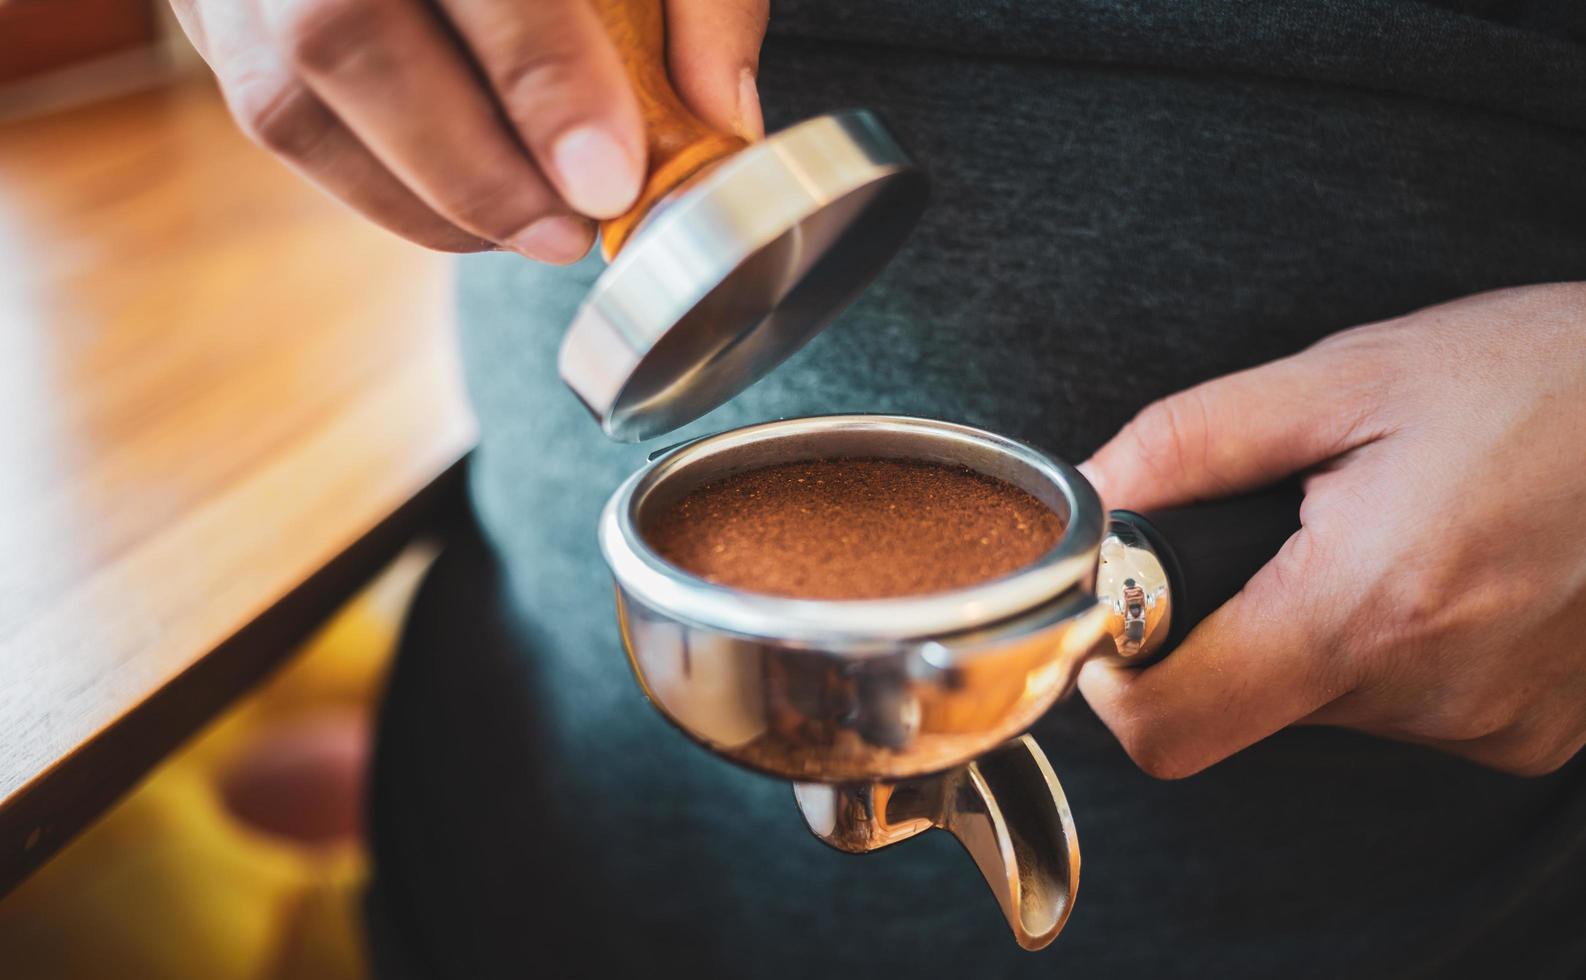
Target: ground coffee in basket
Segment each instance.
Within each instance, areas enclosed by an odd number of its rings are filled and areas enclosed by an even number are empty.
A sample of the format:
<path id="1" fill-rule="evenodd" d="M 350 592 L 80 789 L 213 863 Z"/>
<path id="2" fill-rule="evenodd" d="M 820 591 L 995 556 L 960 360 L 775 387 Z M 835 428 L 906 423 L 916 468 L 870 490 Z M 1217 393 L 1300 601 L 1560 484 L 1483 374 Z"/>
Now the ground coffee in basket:
<path id="1" fill-rule="evenodd" d="M 876 459 L 834 459 L 772 465 L 725 477 L 698 487 L 646 523 L 643 536 L 664 558 L 699 577 L 747 591 L 815 599 L 863 599 L 925 594 L 960 588 L 1003 576 L 1032 563 L 1056 543 L 1064 527 L 1058 515 L 1031 495 L 1008 483 L 956 465 Z"/>

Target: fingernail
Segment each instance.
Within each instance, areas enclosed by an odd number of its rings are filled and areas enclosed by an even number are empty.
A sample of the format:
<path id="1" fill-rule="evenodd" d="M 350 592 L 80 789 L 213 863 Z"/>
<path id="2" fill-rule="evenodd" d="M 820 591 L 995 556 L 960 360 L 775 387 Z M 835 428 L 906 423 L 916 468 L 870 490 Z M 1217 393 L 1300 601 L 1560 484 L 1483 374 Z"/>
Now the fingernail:
<path id="1" fill-rule="evenodd" d="M 581 213 L 598 218 L 616 217 L 628 209 L 639 194 L 642 177 L 637 164 L 622 145 L 604 130 L 595 126 L 584 126 L 571 130 L 557 139 L 552 148 L 552 162 L 560 177 L 560 183 L 568 204 Z"/>
<path id="2" fill-rule="evenodd" d="M 507 240 L 507 247 L 533 260 L 554 264 L 569 264 L 582 258 L 588 251 L 594 240 L 593 229 L 588 221 L 567 215 L 553 215 L 537 221 Z"/>
<path id="3" fill-rule="evenodd" d="M 752 142 L 761 139 L 764 135 L 764 124 L 754 71 L 746 67 L 740 72 L 737 112 L 737 128 L 739 135 Z"/>

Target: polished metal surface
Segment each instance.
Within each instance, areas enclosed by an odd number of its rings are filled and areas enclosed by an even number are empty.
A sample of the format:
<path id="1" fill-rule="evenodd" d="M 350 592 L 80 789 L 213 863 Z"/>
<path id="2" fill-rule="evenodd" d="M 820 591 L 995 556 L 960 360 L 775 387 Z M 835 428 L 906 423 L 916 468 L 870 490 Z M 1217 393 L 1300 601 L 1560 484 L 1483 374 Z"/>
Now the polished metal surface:
<path id="1" fill-rule="evenodd" d="M 967 426 L 919 418 L 860 414 L 788 419 L 748 426 L 685 443 L 632 475 L 611 497 L 601 517 L 599 535 L 602 552 L 620 586 L 642 604 L 707 628 L 851 654 L 894 649 L 897 644 L 968 631 L 1026 613 L 1076 587 L 1090 593 L 1104 525 L 1099 498 L 1078 471 L 1050 455 L 1021 442 Z M 895 458 L 963 465 L 1020 487 L 1051 507 L 1065 523 L 1064 535 L 1052 551 L 1013 575 L 957 591 L 926 596 L 856 601 L 803 600 L 744 592 L 713 585 L 666 563 L 645 544 L 641 530 L 644 513 L 660 510 L 699 485 L 732 472 L 781 462 L 838 457 Z"/>
<path id="2" fill-rule="evenodd" d="M 1095 599 L 1093 578 L 1101 531 L 1100 501 L 1077 471 L 1029 446 L 975 429 L 927 420 L 880 416 L 836 416 L 764 423 L 690 443 L 649 465 L 616 492 L 601 518 L 600 544 L 615 577 L 621 630 L 636 675 L 657 708 L 691 736 L 742 765 L 798 780 L 832 782 L 903 778 L 955 766 L 1020 733 L 1072 686 L 1079 666 L 1103 634 L 1104 614 Z M 669 565 L 652 552 L 641 535 L 646 513 L 665 507 L 693 487 L 732 471 L 787 460 L 842 457 L 904 458 L 966 465 L 1017 484 L 1052 506 L 1067 521 L 1062 539 L 1035 564 L 1012 575 L 966 589 L 922 597 L 853 601 L 800 600 L 753 594 L 717 586 Z"/>
<path id="3" fill-rule="evenodd" d="M 921 642 L 902 641 L 853 653 L 765 637 L 744 636 L 684 620 L 650 606 L 619 586 L 616 603 L 623 637 L 635 674 L 654 706 L 687 734 L 716 753 L 755 770 L 800 781 L 845 782 L 906 778 L 955 766 L 1024 731 L 1073 686 L 1078 669 L 1103 633 L 1104 615 L 1092 596 L 1077 589 L 1010 623 Z"/>
<path id="4" fill-rule="evenodd" d="M 1107 613 L 1107 632 L 1112 636 L 1117 658 L 1134 665 L 1144 666 L 1160 656 L 1172 625 L 1172 605 L 1169 578 L 1157 554 L 1136 526 L 1116 511 L 1101 546 L 1097 582 L 1098 600 Z"/>
<path id="5" fill-rule="evenodd" d="M 1070 807 L 1044 753 L 1030 736 L 1025 735 L 993 749 L 973 761 L 941 773 L 893 783 L 843 784 L 795 784 L 795 798 L 810 830 L 827 845 L 852 853 L 869 852 L 934 828 L 951 832 L 969 853 L 989 885 L 1022 949 L 1041 950 L 1059 934 L 1072 908 L 1079 882 L 1080 854 Z"/>
<path id="6" fill-rule="evenodd" d="M 730 399 L 802 346 L 862 290 L 900 247 L 925 205 L 928 182 L 876 116 L 861 109 L 808 119 L 747 148 L 697 176 L 654 210 L 601 276 L 566 334 L 559 358 L 561 375 L 615 440 L 638 441 L 671 431 Z"/>
<path id="7" fill-rule="evenodd" d="M 1020 943 L 1033 950 L 1050 941 L 1065 920 L 1077 884 L 1078 852 L 1067 804 L 1046 760 L 1030 740 L 1014 740 L 1073 686 L 1086 659 L 1109 651 L 1107 606 L 1097 601 L 1095 576 L 1105 520 L 1097 494 L 1076 470 L 1031 446 L 984 431 L 949 423 L 893 416 L 851 415 L 785 420 L 742 428 L 680 445 L 658 457 L 618 488 L 600 518 L 599 542 L 616 581 L 618 621 L 634 673 L 653 705 L 690 737 L 738 764 L 796 781 L 800 805 L 818 837 L 847 851 L 868 851 L 937 826 L 956 834 L 986 876 Z M 755 594 L 714 585 L 668 564 L 649 548 L 642 534 L 647 519 L 702 483 L 742 470 L 785 461 L 847 457 L 894 458 L 962 465 L 1017 485 L 1053 508 L 1066 524 L 1061 540 L 1033 565 L 1000 579 L 936 595 L 882 600 L 802 600 Z"/>

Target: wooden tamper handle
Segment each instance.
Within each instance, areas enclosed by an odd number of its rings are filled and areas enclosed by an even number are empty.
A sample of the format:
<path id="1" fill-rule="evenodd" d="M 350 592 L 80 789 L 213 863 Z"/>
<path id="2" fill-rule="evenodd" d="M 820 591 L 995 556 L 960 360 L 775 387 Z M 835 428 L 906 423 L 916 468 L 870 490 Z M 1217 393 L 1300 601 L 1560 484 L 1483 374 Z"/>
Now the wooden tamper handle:
<path id="1" fill-rule="evenodd" d="M 684 105 L 668 78 L 664 13 L 661 0 L 593 0 L 594 7 L 622 58 L 640 106 L 646 132 L 647 176 L 635 205 L 623 215 L 601 222 L 603 256 L 610 261 L 653 205 L 690 176 L 708 164 L 748 145 L 738 136 L 713 129 Z"/>

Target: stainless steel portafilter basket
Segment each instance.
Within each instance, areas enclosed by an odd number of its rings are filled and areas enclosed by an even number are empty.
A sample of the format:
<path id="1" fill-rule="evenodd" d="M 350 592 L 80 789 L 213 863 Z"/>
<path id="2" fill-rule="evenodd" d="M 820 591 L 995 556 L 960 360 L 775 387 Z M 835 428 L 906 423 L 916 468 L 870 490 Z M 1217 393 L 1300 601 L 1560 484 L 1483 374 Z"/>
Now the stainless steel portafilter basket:
<path id="1" fill-rule="evenodd" d="M 952 832 L 977 862 L 1022 947 L 1039 950 L 1061 930 L 1078 887 L 1079 851 L 1067 800 L 1043 752 L 1023 731 L 1074 686 L 1080 666 L 1094 656 L 1140 665 L 1166 652 L 1168 636 L 1198 613 L 1176 605 L 1174 580 L 1186 552 L 1164 539 L 1160 526 L 1176 522 L 1122 512 L 1107 516 L 1094 490 L 1074 468 L 1032 446 L 988 432 L 950 423 L 893 416 L 847 415 L 777 421 L 717 434 L 668 451 L 625 482 L 609 500 L 599 524 L 600 545 L 615 578 L 621 635 L 637 679 L 656 708 L 705 748 L 751 769 L 794 781 L 797 802 L 815 836 L 844 851 L 867 852 L 936 827 Z M 662 560 L 643 539 L 645 520 L 704 482 L 774 463 L 831 458 L 887 458 L 961 465 L 1019 486 L 1052 508 L 1066 523 L 1059 542 L 1035 563 L 1010 575 L 961 590 L 916 597 L 852 601 L 792 599 L 727 588 L 696 577 Z M 1269 556 L 1292 531 L 1298 506 L 1286 495 L 1246 499 L 1224 518 L 1203 514 L 1186 527 L 1232 527 L 1220 542 L 1247 541 L 1245 553 Z"/>

